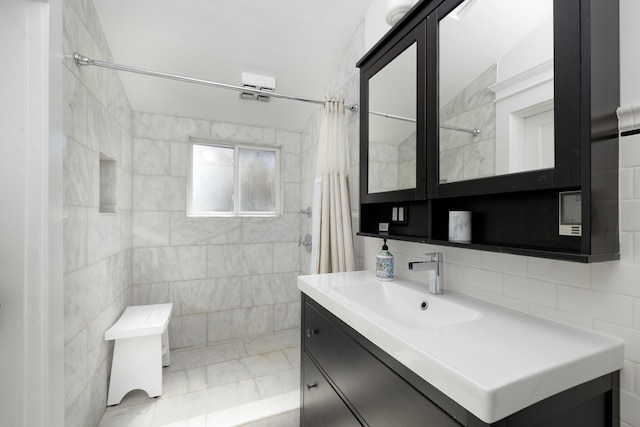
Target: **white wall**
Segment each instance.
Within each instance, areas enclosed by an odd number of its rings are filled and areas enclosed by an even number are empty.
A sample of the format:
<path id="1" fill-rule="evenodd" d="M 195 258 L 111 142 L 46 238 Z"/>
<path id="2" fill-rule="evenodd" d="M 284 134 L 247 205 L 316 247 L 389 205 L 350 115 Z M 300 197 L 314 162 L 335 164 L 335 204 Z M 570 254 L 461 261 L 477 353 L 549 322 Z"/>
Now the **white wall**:
<path id="1" fill-rule="evenodd" d="M 61 246 L 62 220 L 61 201 L 60 90 L 61 9 L 57 3 L 12 0 L 0 3 L 0 52 L 5 60 L 0 71 L 0 126 L 2 132 L 0 147 L 0 191 L 3 207 L 0 217 L 0 370 L 0 426 L 62 426 L 63 366 L 61 299 L 62 295 Z"/>
<path id="2" fill-rule="evenodd" d="M 454 248 L 394 241 L 388 242 L 390 251 L 395 255 L 396 275 L 426 281 L 425 273 L 410 273 L 406 267 L 409 261 L 424 259 L 424 253 L 432 251 L 444 251 L 445 269 L 445 290 L 458 292 L 552 320 L 620 337 L 626 343 L 624 368 L 621 374 L 621 414 L 623 427 L 640 427 L 640 135 L 620 139 L 620 161 L 621 261 L 589 265 Z M 640 104 L 640 57 L 637 52 L 640 29 L 636 22 L 640 14 L 640 3 L 635 0 L 621 0 L 621 105 Z M 375 257 L 381 245 L 380 239 L 361 238 L 364 242 L 364 269 L 373 269 Z M 372 19 L 380 20 L 385 18 L 367 15 L 366 26 Z"/>

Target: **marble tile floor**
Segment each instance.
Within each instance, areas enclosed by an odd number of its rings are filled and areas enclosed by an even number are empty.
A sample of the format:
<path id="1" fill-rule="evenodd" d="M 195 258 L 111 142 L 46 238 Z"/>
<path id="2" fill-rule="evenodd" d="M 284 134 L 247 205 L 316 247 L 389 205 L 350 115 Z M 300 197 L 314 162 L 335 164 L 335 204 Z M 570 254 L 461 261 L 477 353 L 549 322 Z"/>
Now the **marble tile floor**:
<path id="1" fill-rule="evenodd" d="M 163 395 L 154 399 L 149 398 L 145 392 L 137 390 L 126 395 L 120 404 L 107 408 L 98 427 L 229 427 L 233 426 L 252 427 L 299 427 L 300 329 L 292 329 L 265 336 L 204 347 L 171 350 L 171 366 L 163 368 Z"/>

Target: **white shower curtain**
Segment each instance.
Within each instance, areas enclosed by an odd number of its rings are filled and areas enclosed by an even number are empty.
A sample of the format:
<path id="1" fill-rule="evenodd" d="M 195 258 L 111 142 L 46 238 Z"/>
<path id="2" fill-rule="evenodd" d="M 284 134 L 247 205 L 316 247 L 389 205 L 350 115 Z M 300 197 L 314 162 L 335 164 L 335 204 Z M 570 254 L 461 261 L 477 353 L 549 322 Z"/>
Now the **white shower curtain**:
<path id="1" fill-rule="evenodd" d="M 325 102 L 324 118 L 320 129 L 313 203 L 312 258 L 311 273 L 323 273 L 353 271 L 355 266 L 350 206 L 349 171 L 350 162 L 345 115 L 345 105 L 341 96 Z"/>

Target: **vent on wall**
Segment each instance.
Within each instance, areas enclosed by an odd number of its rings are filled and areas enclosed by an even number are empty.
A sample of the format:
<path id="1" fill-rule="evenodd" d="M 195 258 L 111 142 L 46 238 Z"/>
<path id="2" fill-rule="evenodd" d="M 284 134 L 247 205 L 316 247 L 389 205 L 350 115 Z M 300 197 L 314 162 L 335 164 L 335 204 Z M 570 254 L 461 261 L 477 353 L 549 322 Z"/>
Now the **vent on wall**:
<path id="1" fill-rule="evenodd" d="M 275 90 L 276 80 L 274 77 L 265 76 L 242 72 L 242 83 L 243 87 L 254 90 L 273 92 Z M 270 102 L 270 97 L 264 93 L 244 92 L 240 92 L 240 98 L 246 100 L 254 100 L 262 102 Z"/>

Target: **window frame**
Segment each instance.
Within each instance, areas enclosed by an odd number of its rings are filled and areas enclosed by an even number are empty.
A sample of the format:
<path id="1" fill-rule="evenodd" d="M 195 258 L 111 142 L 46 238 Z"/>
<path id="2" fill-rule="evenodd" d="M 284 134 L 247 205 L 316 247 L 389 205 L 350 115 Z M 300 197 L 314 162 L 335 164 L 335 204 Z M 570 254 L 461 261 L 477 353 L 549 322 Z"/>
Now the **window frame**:
<path id="1" fill-rule="evenodd" d="M 283 196 L 282 147 L 278 145 L 266 145 L 236 142 L 214 139 L 194 137 L 190 137 L 188 143 L 187 158 L 188 156 L 186 215 L 189 217 L 278 217 L 282 215 L 283 211 Z M 234 149 L 233 172 L 233 211 L 194 211 L 193 206 L 193 157 L 194 145 L 199 145 Z M 275 166 L 274 193 L 275 211 L 240 211 L 240 192 L 241 194 L 240 181 L 239 154 L 241 149 L 273 152 L 275 155 Z"/>

